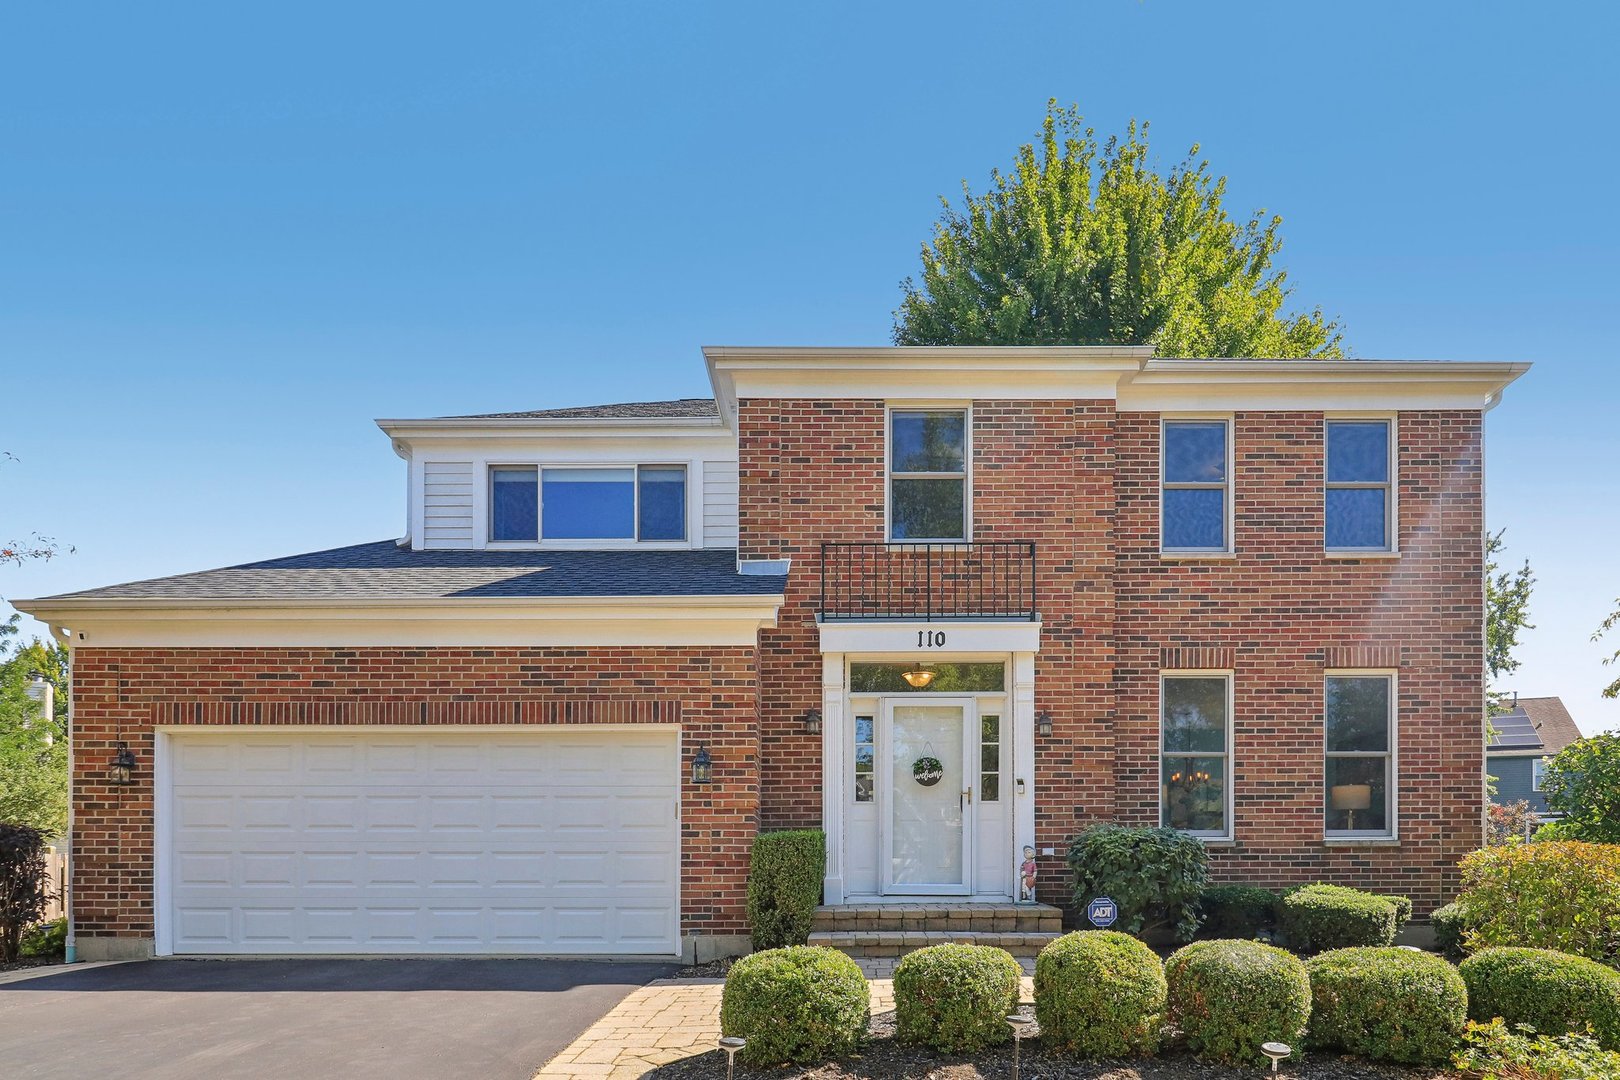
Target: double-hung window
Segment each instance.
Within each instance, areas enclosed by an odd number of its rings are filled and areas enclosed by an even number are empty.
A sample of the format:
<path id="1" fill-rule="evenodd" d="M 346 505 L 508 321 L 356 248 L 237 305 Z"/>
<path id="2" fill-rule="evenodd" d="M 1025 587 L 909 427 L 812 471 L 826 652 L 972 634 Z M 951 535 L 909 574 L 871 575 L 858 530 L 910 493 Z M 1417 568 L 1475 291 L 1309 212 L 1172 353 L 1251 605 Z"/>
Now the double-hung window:
<path id="1" fill-rule="evenodd" d="M 890 413 L 889 450 L 889 540 L 896 541 L 946 540 L 958 541 L 967 539 L 968 492 L 967 471 L 968 449 L 968 413 L 963 410 L 895 410 Z"/>
<path id="2" fill-rule="evenodd" d="M 568 466 L 500 465 L 490 468 L 490 540 L 496 542 L 560 541 L 570 543 L 597 541 L 683 541 L 686 537 L 686 468 L 678 465 Z"/>
<path id="3" fill-rule="evenodd" d="M 1161 677 L 1161 824 L 1202 837 L 1222 839 L 1231 837 L 1231 676 L 1204 674 Z"/>
<path id="4" fill-rule="evenodd" d="M 1547 760 L 1544 756 L 1531 759 L 1531 791 L 1538 793 L 1542 791 Z"/>
<path id="5" fill-rule="evenodd" d="M 1331 551 L 1393 551 L 1392 446 L 1392 424 L 1386 419 L 1329 420 L 1325 424 L 1326 489 L 1325 494 L 1325 547 Z"/>
<path id="6" fill-rule="evenodd" d="M 1394 678 L 1386 674 L 1338 674 L 1325 677 L 1325 830 L 1328 836 L 1392 836 L 1394 816 Z"/>
<path id="7" fill-rule="evenodd" d="M 1223 553 L 1230 550 L 1228 527 L 1230 512 L 1230 424 L 1223 419 L 1165 420 L 1162 426 L 1161 548 L 1167 552 L 1198 553 Z"/>

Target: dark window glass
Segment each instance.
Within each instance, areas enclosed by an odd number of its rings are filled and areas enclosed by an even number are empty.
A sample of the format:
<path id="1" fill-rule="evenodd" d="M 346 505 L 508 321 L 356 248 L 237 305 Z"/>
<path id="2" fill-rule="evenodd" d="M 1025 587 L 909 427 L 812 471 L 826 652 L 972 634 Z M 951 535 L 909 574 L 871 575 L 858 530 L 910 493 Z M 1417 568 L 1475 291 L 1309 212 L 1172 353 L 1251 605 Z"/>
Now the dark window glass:
<path id="1" fill-rule="evenodd" d="M 1164 423 L 1164 479 L 1166 483 L 1223 483 L 1226 478 L 1226 423 L 1219 421 L 1176 421 Z"/>
<path id="2" fill-rule="evenodd" d="M 492 541 L 523 542 L 535 542 L 538 535 L 538 495 L 537 470 L 532 467 L 496 467 L 491 470 L 491 520 L 490 537 Z"/>
<path id="3" fill-rule="evenodd" d="M 1225 753 L 1227 724 L 1226 679 L 1212 677 L 1170 677 L 1163 680 L 1163 697 L 1162 718 L 1163 748 L 1166 753 L 1181 751 Z"/>
<path id="4" fill-rule="evenodd" d="M 961 473 L 965 466 L 965 414 L 959 411 L 947 412 L 897 412 L 892 413 L 891 470 L 895 473 Z"/>
<path id="5" fill-rule="evenodd" d="M 895 477 L 892 482 L 891 513 L 891 538 L 895 540 L 926 539 L 948 539 L 957 540 L 965 538 L 964 479 L 911 479 Z"/>
<path id="6" fill-rule="evenodd" d="M 683 540 L 686 534 L 686 469 L 678 466 L 643 466 L 638 470 L 639 504 L 639 539 L 644 540 Z"/>
<path id="7" fill-rule="evenodd" d="M 1326 747 L 1329 752 L 1340 751 L 1383 752 L 1389 751 L 1390 679 L 1382 676 L 1333 676 L 1326 679 Z"/>
<path id="8" fill-rule="evenodd" d="M 546 468 L 542 480 L 542 526 L 545 539 L 634 539 L 635 468 Z"/>
<path id="9" fill-rule="evenodd" d="M 873 716 L 855 716 L 854 740 L 854 802 L 871 802 L 874 796 L 875 754 Z"/>
<path id="10" fill-rule="evenodd" d="M 850 668 L 850 689 L 852 693 L 917 693 L 923 691 L 909 685 L 903 678 L 903 672 L 921 667 L 934 672 L 935 676 L 926 688 L 926 692 L 947 693 L 1000 691 L 1004 689 L 1004 666 L 999 663 L 939 663 L 919 661 L 915 663 L 851 663 Z"/>
<path id="11" fill-rule="evenodd" d="M 999 802 L 999 778 L 1001 755 L 999 715 L 983 715 L 981 719 L 980 799 L 984 802 Z"/>
<path id="12" fill-rule="evenodd" d="M 1167 756 L 1162 760 L 1163 816 L 1164 826 L 1191 832 L 1225 834 L 1226 781 L 1224 758 Z"/>
<path id="13" fill-rule="evenodd" d="M 1388 756 L 1370 757 L 1329 757 L 1326 761 L 1326 827 L 1329 831 L 1390 832 L 1387 776 L 1389 765 Z"/>
<path id="14" fill-rule="evenodd" d="M 1167 549 L 1210 550 L 1219 551 L 1225 549 L 1225 488 L 1170 488 L 1163 491 L 1163 545 Z"/>
<path id="15" fill-rule="evenodd" d="M 1387 483 L 1389 479 L 1388 424 L 1381 421 L 1332 421 L 1327 424 L 1327 479 L 1329 483 L 1349 482 Z"/>
<path id="16" fill-rule="evenodd" d="M 1326 493 L 1325 541 L 1328 548 L 1364 548 L 1379 549 L 1388 547 L 1387 524 L 1387 488 L 1379 487 L 1369 488 L 1352 487 L 1348 488 L 1329 488 Z"/>

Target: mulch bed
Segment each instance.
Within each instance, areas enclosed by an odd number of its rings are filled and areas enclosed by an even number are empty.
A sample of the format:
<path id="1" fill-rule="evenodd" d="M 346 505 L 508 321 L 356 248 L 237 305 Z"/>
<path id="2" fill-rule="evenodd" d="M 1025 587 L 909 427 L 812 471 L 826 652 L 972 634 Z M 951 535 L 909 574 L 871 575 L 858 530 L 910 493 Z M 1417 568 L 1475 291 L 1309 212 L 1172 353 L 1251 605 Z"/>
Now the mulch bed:
<path id="1" fill-rule="evenodd" d="M 25 957 L 10 963 L 0 963 L 0 972 L 4 972 L 62 963 L 64 957 L 60 954 L 47 956 Z"/>
<path id="2" fill-rule="evenodd" d="M 843 1061 L 818 1065 L 757 1069 L 737 1065 L 736 1080 L 910 1080 L 1011 1080 L 1014 1054 L 1011 1045 L 972 1055 L 951 1056 L 899 1043 L 894 1036 L 894 1013 L 885 1013 L 872 1017 L 869 1043 L 860 1054 Z M 1089 1062 L 1046 1053 L 1034 1042 L 1026 1042 L 1021 1052 L 1019 1080 L 1255 1080 L 1270 1073 L 1262 1067 L 1234 1068 L 1202 1064 L 1184 1053 L 1168 1053 L 1156 1059 L 1107 1062 Z M 1399 1067 L 1316 1053 L 1297 1063 L 1284 1064 L 1278 1076 L 1307 1080 L 1453 1080 L 1460 1074 L 1444 1069 Z M 662 1080 L 725 1080 L 726 1056 L 718 1050 L 658 1068 L 654 1074 Z"/>

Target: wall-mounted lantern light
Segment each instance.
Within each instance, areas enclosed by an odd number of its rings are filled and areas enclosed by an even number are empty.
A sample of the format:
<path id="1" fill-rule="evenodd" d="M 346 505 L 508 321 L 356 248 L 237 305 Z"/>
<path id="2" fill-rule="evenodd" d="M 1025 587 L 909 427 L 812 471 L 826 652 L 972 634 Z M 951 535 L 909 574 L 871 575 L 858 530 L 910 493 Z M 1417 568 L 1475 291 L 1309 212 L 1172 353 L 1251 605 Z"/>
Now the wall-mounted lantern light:
<path id="1" fill-rule="evenodd" d="M 706 745 L 700 745 L 692 760 L 691 771 L 691 780 L 694 785 L 709 785 L 712 781 L 712 759 Z"/>
<path id="2" fill-rule="evenodd" d="M 136 766 L 136 758 L 126 742 L 118 741 L 115 755 L 108 767 L 108 774 L 110 782 L 115 785 L 125 786 L 133 784 L 133 772 Z"/>
<path id="3" fill-rule="evenodd" d="M 813 736 L 820 735 L 823 727 L 821 712 L 815 708 L 810 708 L 804 716 L 804 734 Z"/>
<path id="4" fill-rule="evenodd" d="M 1037 713 L 1036 722 L 1037 732 L 1039 736 L 1044 738 L 1052 736 L 1053 731 L 1053 722 L 1051 714 L 1045 711 Z"/>

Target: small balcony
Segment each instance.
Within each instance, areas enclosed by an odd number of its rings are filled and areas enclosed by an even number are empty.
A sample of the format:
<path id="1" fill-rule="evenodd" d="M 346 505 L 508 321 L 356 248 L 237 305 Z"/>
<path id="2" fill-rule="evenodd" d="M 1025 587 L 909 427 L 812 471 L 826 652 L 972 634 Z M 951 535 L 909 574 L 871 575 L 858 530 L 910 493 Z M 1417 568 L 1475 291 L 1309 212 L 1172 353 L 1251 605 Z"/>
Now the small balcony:
<path id="1" fill-rule="evenodd" d="M 979 619 L 1035 621 L 1037 617 L 1035 589 L 1035 545 L 1033 541 L 990 541 L 982 542 L 822 542 L 819 614 L 821 620 L 901 620 L 920 621 Z"/>

